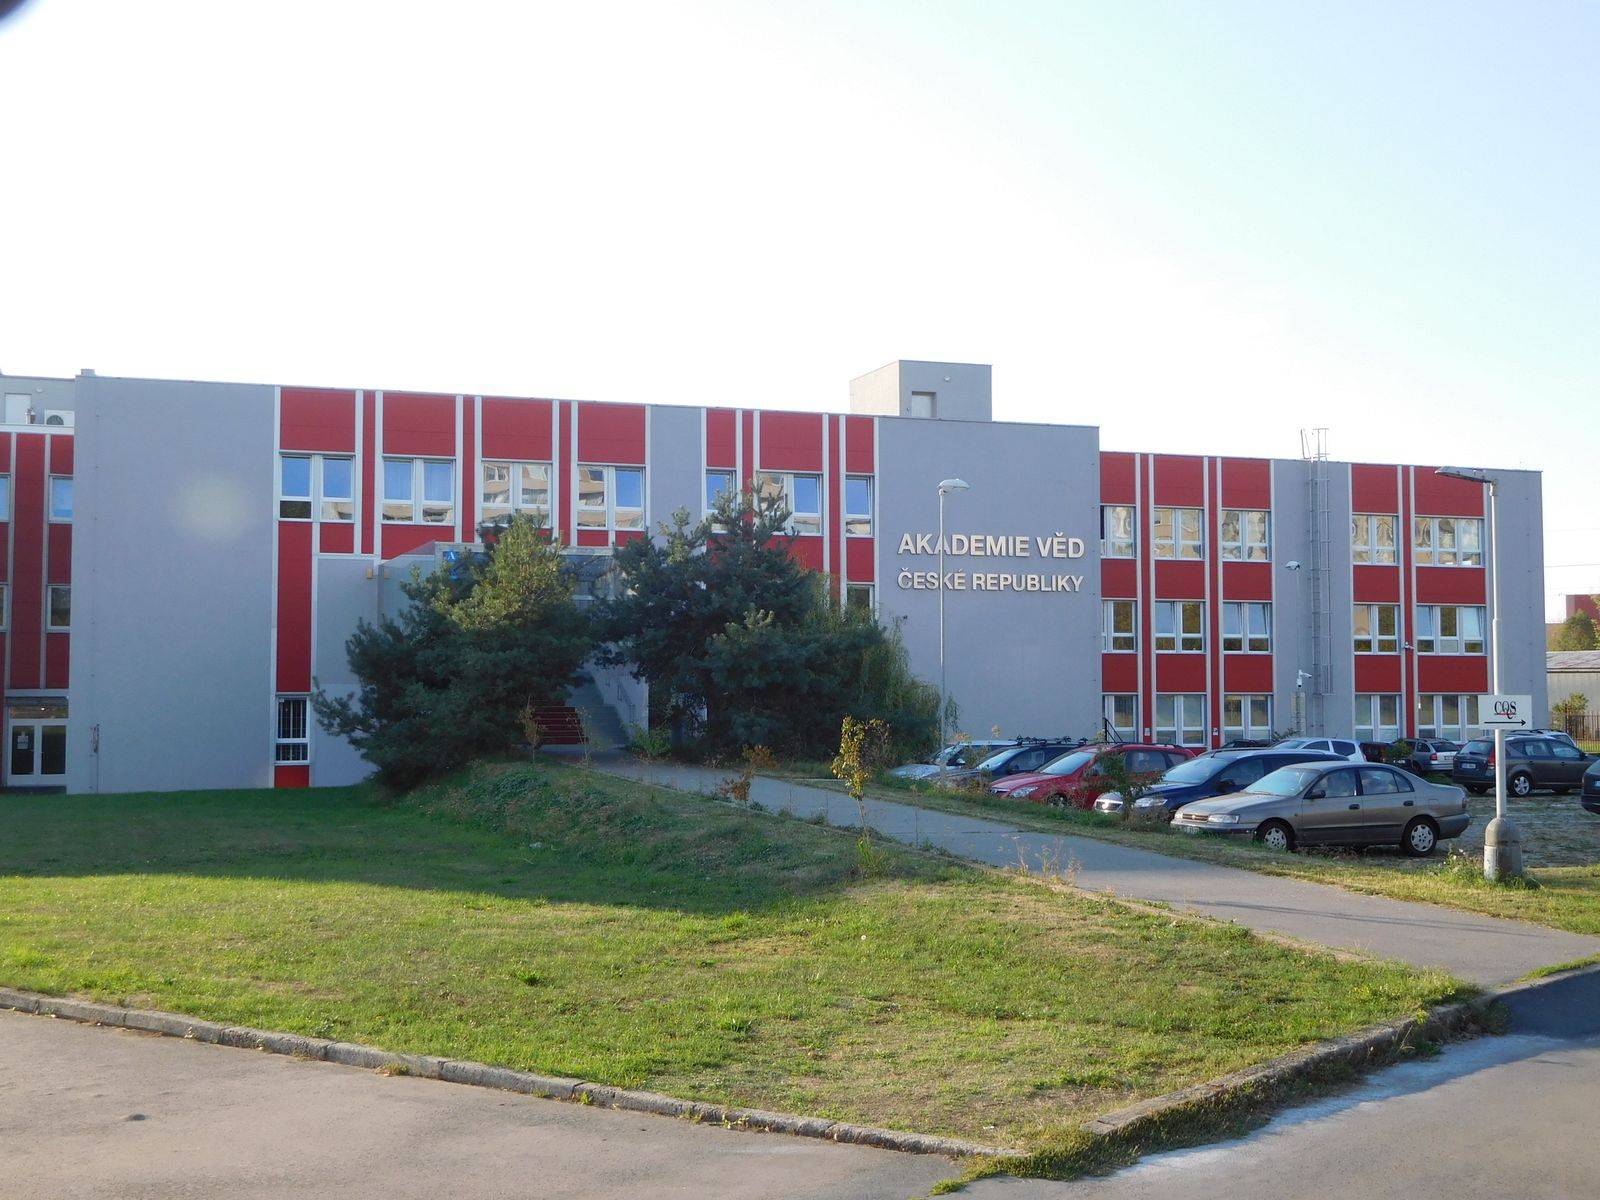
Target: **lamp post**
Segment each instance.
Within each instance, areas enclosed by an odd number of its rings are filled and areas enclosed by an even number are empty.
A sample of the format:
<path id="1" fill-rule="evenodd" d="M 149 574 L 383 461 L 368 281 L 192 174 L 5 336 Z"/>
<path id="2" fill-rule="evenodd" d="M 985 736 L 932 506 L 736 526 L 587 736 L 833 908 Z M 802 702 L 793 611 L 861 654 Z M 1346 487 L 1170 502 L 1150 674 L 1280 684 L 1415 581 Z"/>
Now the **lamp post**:
<path id="1" fill-rule="evenodd" d="M 1496 816 L 1485 829 L 1484 872 L 1488 880 L 1522 876 L 1523 858 L 1520 833 L 1508 815 L 1506 803 L 1506 760 L 1503 727 L 1497 724 L 1493 729 L 1495 764 Z M 1502 660 L 1500 582 L 1498 567 L 1497 496 L 1497 479 L 1482 470 L 1447 467 L 1437 468 L 1436 474 L 1488 485 L 1488 524 L 1493 612 L 1490 633 L 1491 692 L 1499 694 L 1502 686 L 1501 665 Z"/>
<path id="2" fill-rule="evenodd" d="M 945 526 L 944 518 L 945 496 L 950 492 L 969 490 L 970 484 L 958 478 L 948 478 L 937 484 L 938 504 L 938 587 L 937 591 L 939 634 L 940 698 L 939 713 L 939 738 L 941 751 L 946 744 L 946 683 L 945 650 Z"/>

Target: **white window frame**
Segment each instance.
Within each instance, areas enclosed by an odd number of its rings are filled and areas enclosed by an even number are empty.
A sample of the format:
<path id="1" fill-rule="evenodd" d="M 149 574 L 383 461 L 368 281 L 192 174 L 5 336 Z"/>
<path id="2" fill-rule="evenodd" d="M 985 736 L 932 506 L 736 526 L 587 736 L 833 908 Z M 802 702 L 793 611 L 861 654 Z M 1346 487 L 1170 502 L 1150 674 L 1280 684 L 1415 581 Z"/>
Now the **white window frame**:
<path id="1" fill-rule="evenodd" d="M 1207 745 L 1204 693 L 1158 693 L 1155 698 L 1154 740 L 1159 743 L 1191 747 Z"/>
<path id="2" fill-rule="evenodd" d="M 782 490 L 782 500 L 789 513 L 785 526 L 787 531 L 803 536 L 821 536 L 826 528 L 825 521 L 826 503 L 823 488 L 823 475 L 813 472 L 788 472 L 764 470 L 756 472 L 755 483 L 757 495 L 761 494 L 767 481 L 777 480 Z M 814 479 L 817 484 L 817 511 L 801 513 L 795 507 L 794 481 L 798 478 Z M 806 518 L 806 524 L 803 528 L 799 522 L 800 518 Z M 815 528 L 809 523 L 814 516 Z"/>
<path id="3" fill-rule="evenodd" d="M 550 461 L 497 459 L 484 459 L 479 465 L 479 514 L 484 524 L 496 524 L 507 521 L 514 515 L 519 513 L 532 515 L 548 528 L 551 522 L 552 499 L 555 483 L 553 465 Z M 523 473 L 525 468 L 543 468 L 545 482 L 543 503 L 529 502 L 524 491 Z M 507 502 L 488 500 L 489 470 L 503 467 L 507 472 Z"/>
<path id="4" fill-rule="evenodd" d="M 1386 693 L 1357 693 L 1354 699 L 1352 728 L 1357 741 L 1389 743 L 1399 739 L 1401 731 L 1401 698 L 1398 694 Z M 1392 716 L 1392 720 L 1384 720 L 1385 716 Z"/>
<path id="5" fill-rule="evenodd" d="M 1153 649 L 1162 653 L 1204 653 L 1206 648 L 1206 631 L 1205 602 L 1197 600 L 1163 600 L 1153 602 L 1152 613 Z M 1198 631 L 1192 631 L 1186 627 L 1191 608 L 1198 616 Z M 1162 645 L 1165 640 L 1170 645 Z"/>
<path id="6" fill-rule="evenodd" d="M 1138 629 L 1137 601 L 1125 598 L 1107 598 L 1102 601 L 1102 629 L 1103 653 L 1137 653 Z M 1119 633 L 1116 629 L 1115 615 L 1119 606 L 1125 606 L 1130 618 L 1128 631 Z M 1119 644 L 1120 638 L 1126 644 Z"/>
<path id="7" fill-rule="evenodd" d="M 71 475 L 52 474 L 48 477 L 47 506 L 49 524 L 71 524 L 73 520 L 71 493 L 73 479 Z M 65 483 L 69 491 L 68 513 L 64 516 L 57 515 L 56 493 L 58 485 Z"/>
<path id="8" fill-rule="evenodd" d="M 649 500 L 647 471 L 643 465 L 627 463 L 619 464 L 584 462 L 578 464 L 574 480 L 575 488 L 584 471 L 602 470 L 605 490 L 605 505 L 584 504 L 580 488 L 576 505 L 577 531 L 628 532 L 647 532 L 649 528 Z M 617 475 L 618 471 L 638 473 L 640 483 L 640 502 L 636 524 L 630 517 L 627 523 L 619 523 L 618 512 L 633 513 L 633 507 L 619 508 L 617 501 Z M 604 524 L 585 523 L 583 517 L 587 514 L 604 513 Z"/>
<path id="9" fill-rule="evenodd" d="M 875 481 L 874 476 L 859 474 L 846 474 L 843 484 L 844 527 L 846 537 L 871 538 L 874 533 Z M 865 512 L 853 511 L 849 498 L 851 482 L 865 485 L 867 492 Z M 821 492 L 819 485 L 819 504 Z"/>
<path id="10" fill-rule="evenodd" d="M 1416 608 L 1417 624 L 1415 644 L 1417 654 L 1460 655 L 1482 655 L 1486 653 L 1487 609 L 1481 605 L 1421 605 Z M 1469 639 L 1464 631 L 1469 613 L 1476 617 L 1477 637 Z M 1453 627 L 1454 632 L 1447 635 L 1445 631 L 1447 626 Z"/>
<path id="11" fill-rule="evenodd" d="M 71 596 L 72 588 L 70 584 L 49 584 L 46 589 L 45 604 L 45 626 L 48 632 L 65 632 L 70 631 L 72 618 L 71 614 L 72 608 Z M 66 624 L 56 624 L 54 618 L 54 605 L 53 600 L 54 594 L 59 591 L 66 592 L 67 599 L 68 620 Z"/>
<path id="12" fill-rule="evenodd" d="M 1396 565 L 1398 561 L 1398 532 L 1400 521 L 1399 515 L 1390 513 L 1354 513 L 1352 517 L 1352 538 L 1351 545 L 1352 563 L 1359 565 Z M 1379 521 L 1388 518 L 1391 538 L 1387 545 L 1378 540 Z"/>
<path id="13" fill-rule="evenodd" d="M 1152 535 L 1153 554 L 1155 558 L 1188 561 L 1204 561 L 1205 554 L 1204 510 L 1199 508 L 1158 506 L 1153 511 L 1154 521 Z M 1185 536 L 1185 519 L 1193 516 L 1194 536 Z M 1171 531 L 1164 536 L 1160 530 L 1164 514 Z"/>
<path id="14" fill-rule="evenodd" d="M 1221 557 L 1226 561 L 1272 562 L 1272 524 L 1270 511 L 1257 509 L 1223 509 L 1221 517 Z M 1255 537 L 1250 527 L 1252 517 L 1259 517 L 1262 528 L 1260 538 Z M 1237 519 L 1237 535 L 1229 537 L 1228 528 L 1230 518 Z"/>
<path id="15" fill-rule="evenodd" d="M 1139 735 L 1138 710 L 1138 695 L 1134 693 L 1102 693 L 1102 719 L 1117 734 L 1131 740 L 1137 739 Z M 1130 719 L 1126 726 L 1118 722 L 1116 712 L 1119 703 L 1124 701 Z"/>
<path id="16" fill-rule="evenodd" d="M 1400 625 L 1399 606 L 1395 604 L 1353 604 L 1352 609 L 1352 649 L 1354 654 L 1397 654 L 1400 649 Z M 1367 648 L 1363 649 L 1361 643 L 1362 639 L 1354 615 L 1357 610 L 1366 610 L 1369 631 Z M 1393 615 L 1393 635 L 1381 635 L 1381 610 L 1387 610 Z"/>
<path id="17" fill-rule="evenodd" d="M 272 731 L 274 748 L 273 755 L 274 765 L 289 765 L 298 766 L 309 765 L 311 761 L 311 716 L 309 695 L 302 693 L 280 693 L 275 696 Z M 299 709 L 299 722 L 300 734 L 296 736 L 284 736 L 284 717 L 286 705 L 297 705 Z M 300 747 L 304 751 L 300 756 L 285 757 L 285 747 Z"/>
<path id="18" fill-rule="evenodd" d="M 350 455 L 292 451 L 280 451 L 275 489 L 277 520 L 309 523 L 314 519 L 331 524 L 354 524 L 358 486 L 354 457 Z M 291 495 L 283 492 L 283 463 L 289 460 L 301 460 L 307 463 L 309 493 Z M 326 491 L 326 464 L 330 460 L 349 464 L 351 484 L 349 496 L 327 496 Z M 286 516 L 283 509 L 286 503 L 305 504 L 308 516 Z M 330 506 L 341 503 L 349 504 L 349 515 L 341 515 Z"/>
<path id="19" fill-rule="evenodd" d="M 1479 517 L 1420 515 L 1413 519 L 1413 558 L 1417 566 L 1466 567 L 1480 567 L 1484 566 L 1483 551 L 1483 519 Z M 1449 522 L 1452 545 L 1448 550 L 1442 546 L 1442 522 Z M 1467 540 L 1473 543 L 1473 548 L 1464 548 L 1462 534 L 1467 528 L 1473 531 Z"/>
<path id="20" fill-rule="evenodd" d="M 381 523 L 421 525 L 449 528 L 455 525 L 457 508 L 461 501 L 459 473 L 454 459 L 431 456 L 412 457 L 406 456 L 386 456 L 381 460 L 378 487 L 381 493 L 380 512 Z M 427 514 L 428 509 L 442 507 L 447 502 L 424 499 L 426 468 L 430 465 L 446 465 L 451 471 L 450 498 L 447 511 L 438 519 L 430 519 Z M 409 463 L 411 468 L 410 499 L 389 496 L 387 486 L 389 464 Z M 410 504 L 410 516 L 390 515 L 390 505 Z"/>
<path id="21" fill-rule="evenodd" d="M 871 583 L 847 582 L 845 586 L 845 603 L 847 607 L 851 604 L 851 594 L 859 595 L 865 594 L 866 600 L 863 606 L 867 611 L 875 614 L 877 610 L 875 585 Z"/>
<path id="22" fill-rule="evenodd" d="M 1102 504 L 1100 508 L 1101 559 L 1132 559 L 1137 557 L 1138 535 L 1138 511 L 1136 505 L 1110 505 Z M 1109 537 L 1107 531 L 1107 515 L 1112 512 L 1127 512 L 1128 537 Z"/>
<path id="23" fill-rule="evenodd" d="M 1224 653 L 1255 654 L 1270 654 L 1272 650 L 1272 607 L 1269 602 L 1251 601 L 1224 601 L 1222 605 L 1222 649 Z"/>
<path id="24" fill-rule="evenodd" d="M 1224 742 L 1237 739 L 1264 740 L 1272 734 L 1272 696 L 1268 694 L 1239 694 L 1229 693 L 1223 695 L 1223 722 L 1222 733 Z M 1230 722 L 1230 716 L 1236 707 L 1240 718 L 1237 722 Z"/>
<path id="25" fill-rule="evenodd" d="M 1478 694 L 1423 693 L 1417 696 L 1417 737 L 1462 741 L 1468 740 L 1480 727 L 1477 709 Z M 1457 720 L 1455 724 L 1445 724 L 1446 701 L 1454 701 L 1457 708 Z"/>
<path id="26" fill-rule="evenodd" d="M 708 516 L 713 512 L 710 484 L 713 476 L 727 478 L 727 491 L 736 493 L 738 489 L 737 472 L 732 468 L 706 468 L 703 473 L 702 490 L 702 516 Z"/>

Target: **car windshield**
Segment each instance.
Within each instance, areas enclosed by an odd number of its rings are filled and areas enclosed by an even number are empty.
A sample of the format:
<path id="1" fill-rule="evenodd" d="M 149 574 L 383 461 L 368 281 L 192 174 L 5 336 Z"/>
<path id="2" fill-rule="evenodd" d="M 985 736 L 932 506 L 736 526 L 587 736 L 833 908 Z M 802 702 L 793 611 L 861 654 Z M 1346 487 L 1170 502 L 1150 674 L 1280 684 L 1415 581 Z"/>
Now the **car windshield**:
<path id="1" fill-rule="evenodd" d="M 1273 748 L 1303 748 L 1309 744 L 1310 739 L 1304 738 L 1291 738 L 1278 741 Z"/>
<path id="2" fill-rule="evenodd" d="M 1011 757 L 1019 752 L 1019 748 L 1011 747 L 1000 751 L 980 761 L 975 768 L 980 771 L 991 771 L 1005 763 Z"/>
<path id="3" fill-rule="evenodd" d="M 1183 784 L 1205 782 L 1218 768 L 1219 764 L 1217 760 L 1205 756 L 1184 761 L 1168 769 L 1160 778 L 1158 782 L 1165 783 L 1179 783 Z"/>
<path id="4" fill-rule="evenodd" d="M 1051 775 L 1070 775 L 1094 759 L 1093 753 L 1079 750 L 1067 753 L 1039 768 L 1039 773 Z"/>
<path id="5" fill-rule="evenodd" d="M 1322 773 L 1318 768 L 1307 766 L 1287 766 L 1271 772 L 1249 786 L 1248 791 L 1276 796 L 1288 796 L 1295 795 L 1311 785 Z"/>
<path id="6" fill-rule="evenodd" d="M 1491 740 L 1473 740 L 1466 743 L 1462 748 L 1462 753 L 1472 755 L 1482 755 L 1486 756 L 1491 752 L 1493 744 Z"/>

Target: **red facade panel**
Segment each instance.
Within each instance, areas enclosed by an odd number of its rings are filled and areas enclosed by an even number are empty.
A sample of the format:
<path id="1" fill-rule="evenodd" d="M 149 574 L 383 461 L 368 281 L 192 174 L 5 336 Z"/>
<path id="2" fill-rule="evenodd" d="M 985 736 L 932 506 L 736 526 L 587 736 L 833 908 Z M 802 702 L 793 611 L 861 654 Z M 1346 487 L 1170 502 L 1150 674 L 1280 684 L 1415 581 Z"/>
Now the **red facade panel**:
<path id="1" fill-rule="evenodd" d="M 1160 599 L 1203 599 L 1206 594 L 1206 565 L 1204 561 L 1176 560 L 1164 560 L 1155 562 L 1155 598 Z"/>
<path id="2" fill-rule="evenodd" d="M 1225 599 L 1238 600 L 1271 601 L 1273 597 L 1273 567 L 1271 563 L 1253 562 L 1223 562 L 1222 567 L 1222 594 Z"/>
<path id="3" fill-rule="evenodd" d="M 1114 452 L 1100 452 L 1100 499 L 1102 504 L 1133 505 L 1137 503 L 1136 472 L 1136 456 L 1130 453 Z"/>
<path id="4" fill-rule="evenodd" d="M 582 463 L 644 464 L 646 459 L 646 407 L 641 405 L 603 404 L 578 402 L 578 461 Z"/>
<path id="5" fill-rule="evenodd" d="M 569 544 L 575 544 L 575 523 L 573 462 L 571 453 L 575 402 L 559 401 L 558 414 L 559 468 L 559 485 L 556 496 L 552 497 L 552 528 L 563 531 L 563 540 Z"/>
<path id="6" fill-rule="evenodd" d="M 1351 464 L 1351 481 L 1352 512 L 1385 514 L 1399 512 L 1399 471 L 1395 466 L 1366 464 Z"/>
<path id="7" fill-rule="evenodd" d="M 1480 517 L 1485 516 L 1485 485 L 1476 482 L 1438 475 L 1434 469 L 1415 466 L 1412 470 L 1416 513 L 1420 515 L 1442 515 Z"/>
<path id="8" fill-rule="evenodd" d="M 553 435 L 551 400 L 515 400 L 485 397 L 482 402 L 482 453 L 485 460 L 499 460 L 545 462 L 553 461 L 552 445 Z M 464 434 L 464 446 L 472 446 L 472 440 Z"/>
<path id="9" fill-rule="evenodd" d="M 819 536 L 802 536 L 792 539 L 790 546 L 793 557 L 807 568 L 821 572 L 824 568 L 824 539 Z"/>
<path id="10" fill-rule="evenodd" d="M 1486 603 L 1486 572 L 1483 568 L 1418 566 L 1415 571 L 1416 583 L 1415 604 L 1472 604 L 1481 605 Z"/>
<path id="11" fill-rule="evenodd" d="M 354 553 L 354 525 L 347 523 L 325 523 L 320 526 L 319 552 L 329 554 L 347 554 Z"/>
<path id="12" fill-rule="evenodd" d="M 848 564 L 843 555 L 842 464 L 839 448 L 841 444 L 842 418 L 835 414 L 823 418 L 823 435 L 826 440 L 828 471 L 828 494 L 824 505 L 825 511 L 829 565 L 836 579 L 828 584 L 836 598 L 843 596 L 843 582 L 848 581 Z"/>
<path id="13" fill-rule="evenodd" d="M 705 458 L 707 466 L 713 468 L 734 469 L 737 464 L 737 443 L 736 412 L 726 409 L 707 409 L 705 415 Z"/>
<path id="14" fill-rule="evenodd" d="M 11 535 L 11 527 L 9 523 L 0 522 L 0 550 L 9 544 L 9 539 Z M 5 582 L 9 580 L 7 557 L 4 553 L 0 552 L 0 582 Z"/>
<path id="15" fill-rule="evenodd" d="M 43 682 L 44 575 L 46 456 L 46 436 L 41 434 L 16 434 L 13 468 L 12 583 L 10 630 L 11 657 L 9 686 L 13 688 L 39 688 Z"/>
<path id="16" fill-rule="evenodd" d="M 275 679 L 277 692 L 304 692 L 310 689 L 312 586 L 312 525 L 308 522 L 280 522 L 277 529 L 278 545 L 278 581 Z"/>
<path id="17" fill-rule="evenodd" d="M 1354 668 L 1355 692 L 1360 693 L 1396 694 L 1402 690 L 1402 661 L 1399 655 L 1364 655 L 1355 655 Z"/>
<path id="18" fill-rule="evenodd" d="M 383 451 L 386 456 L 424 456 L 454 458 L 456 451 L 456 401 L 454 396 L 391 392 L 383 395 Z"/>
<path id="19" fill-rule="evenodd" d="M 74 440 L 72 436 L 54 435 L 50 438 L 50 462 L 49 473 L 55 475 L 72 475 L 74 471 Z"/>
<path id="20" fill-rule="evenodd" d="M 1400 569 L 1394 566 L 1356 564 L 1352 569 L 1353 598 L 1356 603 L 1398 603 L 1400 599 Z"/>
<path id="21" fill-rule="evenodd" d="M 850 582 L 867 583 L 875 582 L 875 565 L 874 540 L 869 538 L 847 538 L 845 548 L 848 576 Z"/>
<path id="22" fill-rule="evenodd" d="M 740 416 L 740 439 L 744 479 L 740 482 L 746 487 L 751 487 L 756 466 L 755 441 L 755 414 L 750 411 L 741 411 Z"/>
<path id="23" fill-rule="evenodd" d="M 1102 595 L 1108 598 L 1133 598 L 1137 597 L 1138 573 L 1138 565 L 1136 559 L 1109 559 L 1101 558 L 1101 587 Z"/>
<path id="24" fill-rule="evenodd" d="M 1139 687 L 1138 666 L 1138 656 L 1130 653 L 1103 653 L 1101 657 L 1102 667 L 1102 691 L 1108 693 L 1136 693 Z"/>
<path id="25" fill-rule="evenodd" d="M 474 519 L 479 482 L 479 475 L 475 453 L 477 402 L 470 397 L 461 399 L 461 460 L 459 486 L 460 499 L 456 517 L 459 538 L 463 541 L 475 541 L 477 532 Z"/>
<path id="26" fill-rule="evenodd" d="M 1204 458 L 1192 456 L 1155 455 L 1153 460 L 1154 480 L 1154 504 L 1163 507 L 1203 507 L 1205 499 Z"/>
<path id="27" fill-rule="evenodd" d="M 1272 693 L 1274 689 L 1272 656 L 1267 654 L 1224 654 L 1222 664 L 1222 692 L 1237 694 L 1253 694 Z M 1220 725 L 1220 713 L 1218 713 L 1213 725 Z"/>
<path id="28" fill-rule="evenodd" d="M 286 450 L 354 454 L 356 442 L 356 397 L 353 391 L 304 388 L 283 388 L 280 392 L 280 446 Z"/>
<path id="29" fill-rule="evenodd" d="M 450 542 L 456 540 L 454 527 L 446 525 L 429 525 L 392 523 L 381 525 L 381 546 L 380 557 L 386 560 L 411 551 L 431 542 Z"/>
<path id="30" fill-rule="evenodd" d="M 1204 693 L 1207 689 L 1207 659 L 1205 654 L 1160 653 L 1155 655 L 1155 691 L 1163 693 Z"/>
<path id="31" fill-rule="evenodd" d="M 852 415 L 846 417 L 846 469 L 850 474 L 871 474 L 875 472 L 874 422 L 871 417 Z"/>
<path id="32" fill-rule="evenodd" d="M 1486 693 L 1489 689 L 1488 660 L 1483 656 L 1417 655 L 1418 694 L 1445 693 Z"/>
<path id="33" fill-rule="evenodd" d="M 51 689 L 66 689 L 69 685 L 70 657 L 70 635 L 66 633 L 47 633 L 45 639 L 45 670 L 44 687 Z"/>
<path id="34" fill-rule="evenodd" d="M 362 445 L 364 449 L 361 475 L 359 511 L 362 521 L 361 553 L 372 554 L 375 541 L 374 529 L 381 511 L 376 494 L 376 475 L 375 456 L 376 406 L 374 396 L 364 396 L 360 404 L 361 410 Z"/>
<path id="35" fill-rule="evenodd" d="M 760 424 L 759 466 L 763 469 L 788 471 L 821 472 L 823 463 L 823 418 L 820 414 L 780 412 L 763 412 Z"/>
<path id="36" fill-rule="evenodd" d="M 1272 499 L 1271 463 L 1267 460 L 1226 458 L 1221 460 L 1221 506 L 1226 508 L 1270 510 Z"/>
<path id="37" fill-rule="evenodd" d="M 73 528 L 68 523 L 53 523 L 48 526 L 47 543 L 48 548 L 47 561 L 47 583 L 56 584 L 71 584 L 71 563 Z"/>
<path id="38" fill-rule="evenodd" d="M 285 764 L 274 766 L 274 788 L 306 788 L 310 786 L 310 770 L 308 765 Z"/>

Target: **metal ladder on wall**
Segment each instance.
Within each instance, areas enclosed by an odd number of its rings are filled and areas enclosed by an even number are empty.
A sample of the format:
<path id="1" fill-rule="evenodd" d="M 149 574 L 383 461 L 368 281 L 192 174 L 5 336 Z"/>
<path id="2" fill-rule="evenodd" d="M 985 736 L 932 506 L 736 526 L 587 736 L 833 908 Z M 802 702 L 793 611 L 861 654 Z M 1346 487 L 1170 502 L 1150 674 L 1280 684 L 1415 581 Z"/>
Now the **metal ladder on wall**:
<path id="1" fill-rule="evenodd" d="M 1331 551 L 1329 477 L 1327 427 L 1301 430 L 1302 456 L 1307 465 L 1307 530 L 1310 609 L 1308 627 L 1310 635 L 1309 680 L 1306 697 L 1307 733 L 1326 734 L 1325 701 L 1331 689 L 1332 655 L 1331 606 Z"/>

